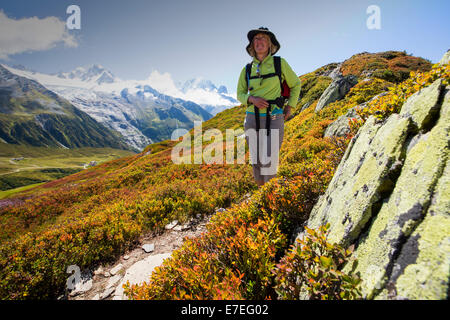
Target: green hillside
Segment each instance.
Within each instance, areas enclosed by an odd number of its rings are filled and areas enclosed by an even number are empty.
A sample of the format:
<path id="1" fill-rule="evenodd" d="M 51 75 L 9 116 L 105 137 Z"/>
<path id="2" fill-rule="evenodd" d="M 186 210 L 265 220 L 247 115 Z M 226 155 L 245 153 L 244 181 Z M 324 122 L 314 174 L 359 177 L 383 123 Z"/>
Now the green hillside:
<path id="1" fill-rule="evenodd" d="M 33 146 L 64 148 L 95 147 L 99 148 L 106 147 L 129 150 L 129 148 L 118 133 L 114 132 L 100 124 L 88 115 L 76 108 L 67 101 L 41 85 L 35 81 L 15 75 L 0 65 L 0 142 L 11 144 L 19 144 Z"/>
<path id="2" fill-rule="evenodd" d="M 10 192 L 0 192 L 0 199 L 12 194 L 12 189 L 28 185 L 55 180 L 82 170 L 84 169 L 84 165 L 94 161 L 97 163 L 101 163 L 134 154 L 133 152 L 126 150 L 107 148 L 81 148 L 67 149 L 55 148 L 35 147 L 0 143 L 0 190 L 10 190 Z"/>
<path id="3" fill-rule="evenodd" d="M 289 299 L 293 278 L 310 279 L 304 289 L 314 298 L 347 299 L 358 298 L 358 277 L 341 271 L 351 252 L 336 245 L 327 243 L 324 234 L 326 228 L 311 231 L 305 240 L 306 248 L 318 245 L 328 253 L 316 258 L 295 255 L 290 249 L 294 230 L 306 221 L 313 206 L 326 189 L 352 137 L 370 113 L 385 117 L 398 109 L 409 95 L 430 84 L 434 76 L 449 80 L 450 70 L 432 66 L 428 61 L 398 52 L 354 55 L 342 64 L 341 73 L 354 75 L 358 81 L 342 99 L 332 102 L 319 112 L 314 112 L 317 102 L 332 81 L 328 74 L 336 65 L 329 65 L 301 76 L 302 90 L 292 119 L 286 123 L 278 177 L 259 190 L 253 181 L 250 164 L 205 165 L 177 165 L 171 162 L 171 151 L 176 141 L 163 141 L 149 146 L 140 154 L 108 162 L 72 175 L 37 186 L 25 196 L 20 193 L 0 202 L 0 295 L 2 299 L 54 298 L 63 293 L 68 265 L 77 265 L 91 270 L 99 264 L 116 259 L 141 235 L 148 232 L 160 233 L 173 218 L 183 222 L 193 216 L 211 213 L 218 207 L 232 207 L 214 216 L 201 237 L 189 240 L 158 269 L 147 284 L 126 289 L 132 299 Z M 370 101 L 379 94 L 385 94 L 383 100 L 375 99 L 368 108 L 361 111 L 361 122 L 354 122 L 349 133 L 341 137 L 323 137 L 326 127 L 351 108 Z M 202 129 L 217 128 L 222 131 L 243 126 L 244 111 L 241 106 L 220 113 L 202 124 Z M 313 268 L 319 267 L 326 271 L 319 276 L 292 267 L 301 257 Z M 249 191 L 253 193 L 249 201 L 240 202 Z M 385 64 L 372 64 L 380 58 Z M 402 63 L 402 73 L 396 68 Z M 393 93 L 404 92 L 401 97 Z M 338 281 L 340 286 L 331 286 Z"/>

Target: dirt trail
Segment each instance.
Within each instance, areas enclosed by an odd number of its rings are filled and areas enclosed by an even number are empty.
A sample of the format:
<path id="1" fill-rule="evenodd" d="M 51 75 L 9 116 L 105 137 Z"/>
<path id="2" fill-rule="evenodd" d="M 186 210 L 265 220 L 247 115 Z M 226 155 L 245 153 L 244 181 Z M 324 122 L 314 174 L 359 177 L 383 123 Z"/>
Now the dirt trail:
<path id="1" fill-rule="evenodd" d="M 139 245 L 123 255 L 112 264 L 102 266 L 93 272 L 93 276 L 86 278 L 84 284 L 78 285 L 81 293 L 74 296 L 69 295 L 66 299 L 73 300 L 124 300 L 128 299 L 123 294 L 122 284 L 128 280 L 132 283 L 141 283 L 148 280 L 154 268 L 162 263 L 163 260 L 171 255 L 171 253 L 182 245 L 186 237 L 190 238 L 199 236 L 201 233 L 206 231 L 206 225 L 212 216 L 209 216 L 193 218 L 188 225 L 183 225 L 177 224 L 172 229 L 163 231 L 164 233 L 156 236 L 148 235 L 142 236 L 139 240 Z M 154 250 L 148 253 L 142 248 L 145 244 L 154 246 Z M 67 297 L 60 297 L 63 299 Z"/>
<path id="2" fill-rule="evenodd" d="M 137 246 L 124 254 L 113 263 L 101 266 L 84 277 L 79 283 L 76 288 L 67 295 L 58 299 L 79 300 L 126 300 L 127 298 L 123 293 L 122 285 L 128 280 L 133 284 L 143 283 L 149 279 L 155 267 L 161 265 L 164 259 L 170 257 L 172 252 L 183 245 L 185 238 L 191 238 L 199 236 L 206 231 L 206 225 L 214 214 L 227 209 L 219 208 L 214 213 L 204 216 L 198 215 L 187 223 L 182 225 L 173 222 L 167 226 L 162 234 L 158 235 L 147 234 L 139 238 Z M 251 197 L 251 193 L 247 193 L 240 202 L 246 201 Z M 148 253 L 142 248 L 147 244 Z"/>
<path id="3" fill-rule="evenodd" d="M 119 257 L 114 263 L 104 264 L 95 269 L 86 270 L 81 272 L 81 280 L 76 285 L 74 290 L 66 290 L 66 294 L 58 298 L 58 300 L 126 300 L 127 298 L 123 293 L 123 289 L 122 285 L 128 280 L 133 284 L 139 284 L 148 281 L 155 267 L 161 265 L 164 259 L 170 257 L 173 251 L 181 247 L 186 238 L 192 238 L 200 236 L 204 232 L 206 232 L 206 226 L 212 216 L 228 209 L 219 208 L 209 215 L 198 215 L 185 224 L 180 224 L 174 221 L 166 226 L 163 233 L 156 235 L 150 233 L 142 236 L 136 241 L 136 245 L 131 249 Z M 13 205 L 24 201 L 22 199 L 5 199 L 0 201 L 0 208 L 4 206 Z M 250 198 L 251 194 L 248 192 L 240 202 L 246 201 Z M 71 278 L 70 273 L 66 277 Z"/>

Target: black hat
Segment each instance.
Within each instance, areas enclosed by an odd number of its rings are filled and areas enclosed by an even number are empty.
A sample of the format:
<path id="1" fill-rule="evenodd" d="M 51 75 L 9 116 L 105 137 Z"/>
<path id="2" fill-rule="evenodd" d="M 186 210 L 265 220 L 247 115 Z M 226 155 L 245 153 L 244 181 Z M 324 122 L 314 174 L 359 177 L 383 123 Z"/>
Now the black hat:
<path id="1" fill-rule="evenodd" d="M 274 54 L 280 49 L 280 45 L 274 34 L 267 28 L 263 27 L 259 27 L 261 28 L 251 30 L 248 32 L 247 37 L 249 41 L 249 43 L 246 48 L 247 52 L 251 55 L 250 51 L 249 50 L 251 46 L 252 41 L 255 35 L 259 33 L 264 33 L 268 35 L 270 37 L 272 44 L 275 48 L 275 49 L 272 53 L 271 51 L 272 56 Z"/>

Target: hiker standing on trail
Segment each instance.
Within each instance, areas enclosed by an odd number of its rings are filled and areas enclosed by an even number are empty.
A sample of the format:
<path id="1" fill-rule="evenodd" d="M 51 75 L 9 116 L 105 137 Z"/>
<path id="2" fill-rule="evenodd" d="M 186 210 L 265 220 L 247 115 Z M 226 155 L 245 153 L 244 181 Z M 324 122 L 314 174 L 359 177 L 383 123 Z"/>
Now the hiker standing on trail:
<path id="1" fill-rule="evenodd" d="M 274 34 L 264 27 L 258 29 L 250 30 L 247 35 L 249 42 L 246 48 L 248 54 L 254 58 L 241 72 L 237 89 L 237 98 L 246 108 L 246 115 L 244 126 L 246 140 L 249 146 L 254 178 L 257 184 L 261 186 L 276 176 L 279 150 L 283 141 L 284 129 L 284 121 L 290 117 L 292 106 L 296 106 L 299 97 L 301 86 L 301 82 L 295 73 L 284 59 L 273 55 L 281 48 Z"/>

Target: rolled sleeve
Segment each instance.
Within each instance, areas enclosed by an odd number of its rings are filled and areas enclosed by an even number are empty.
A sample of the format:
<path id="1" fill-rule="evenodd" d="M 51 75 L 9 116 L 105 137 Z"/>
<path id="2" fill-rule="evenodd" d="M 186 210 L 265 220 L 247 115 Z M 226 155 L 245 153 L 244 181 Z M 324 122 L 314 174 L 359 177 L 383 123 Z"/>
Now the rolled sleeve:
<path id="1" fill-rule="evenodd" d="M 294 108 L 297 104 L 301 89 L 301 82 L 297 75 L 296 74 L 291 68 L 284 58 L 281 59 L 282 63 L 282 72 L 285 80 L 290 89 L 290 96 L 288 100 L 288 105 Z"/>

